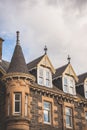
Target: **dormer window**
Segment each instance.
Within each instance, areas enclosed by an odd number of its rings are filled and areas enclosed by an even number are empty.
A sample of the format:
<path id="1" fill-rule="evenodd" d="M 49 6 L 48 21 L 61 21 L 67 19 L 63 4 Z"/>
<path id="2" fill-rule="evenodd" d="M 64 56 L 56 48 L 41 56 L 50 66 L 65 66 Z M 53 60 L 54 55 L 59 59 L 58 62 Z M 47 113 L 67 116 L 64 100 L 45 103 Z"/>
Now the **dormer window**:
<path id="1" fill-rule="evenodd" d="M 85 98 L 87 98 L 87 81 L 86 81 L 84 86 L 85 94 Z"/>
<path id="2" fill-rule="evenodd" d="M 73 95 L 75 95 L 75 82 L 73 78 L 73 77 L 65 75 L 63 79 L 63 91 L 67 93 L 69 93 Z"/>
<path id="3" fill-rule="evenodd" d="M 48 87 L 52 87 L 52 75 L 50 69 L 40 66 L 38 69 L 38 84 Z"/>

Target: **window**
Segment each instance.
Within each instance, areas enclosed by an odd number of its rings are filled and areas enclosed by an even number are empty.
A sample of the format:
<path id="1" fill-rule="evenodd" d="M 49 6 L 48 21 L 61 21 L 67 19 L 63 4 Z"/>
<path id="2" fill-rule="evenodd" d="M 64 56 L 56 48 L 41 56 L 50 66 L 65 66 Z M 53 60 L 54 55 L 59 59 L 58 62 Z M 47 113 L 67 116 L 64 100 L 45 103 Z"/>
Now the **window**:
<path id="1" fill-rule="evenodd" d="M 20 114 L 21 112 L 21 93 L 14 93 L 14 113 L 16 114 Z"/>
<path id="2" fill-rule="evenodd" d="M 25 98 L 25 116 L 29 115 L 28 114 L 28 95 L 26 93 Z"/>
<path id="3" fill-rule="evenodd" d="M 51 123 L 51 103 L 44 101 L 44 123 Z"/>
<path id="4" fill-rule="evenodd" d="M 75 82 L 73 78 L 74 77 L 68 76 L 67 75 L 62 79 L 64 80 L 63 83 L 64 84 L 63 87 L 63 91 L 67 93 L 69 93 L 73 95 L 75 95 L 76 94 L 75 89 Z"/>
<path id="5" fill-rule="evenodd" d="M 72 109 L 68 107 L 65 108 L 66 121 L 66 127 L 72 127 Z"/>
<path id="6" fill-rule="evenodd" d="M 39 79 L 38 77 L 38 82 L 41 86 L 42 85 L 49 87 L 52 87 L 52 75 L 50 69 L 43 67 L 39 67 L 38 75 Z"/>
<path id="7" fill-rule="evenodd" d="M 68 85 L 67 78 L 64 77 L 64 92 L 68 92 Z"/>

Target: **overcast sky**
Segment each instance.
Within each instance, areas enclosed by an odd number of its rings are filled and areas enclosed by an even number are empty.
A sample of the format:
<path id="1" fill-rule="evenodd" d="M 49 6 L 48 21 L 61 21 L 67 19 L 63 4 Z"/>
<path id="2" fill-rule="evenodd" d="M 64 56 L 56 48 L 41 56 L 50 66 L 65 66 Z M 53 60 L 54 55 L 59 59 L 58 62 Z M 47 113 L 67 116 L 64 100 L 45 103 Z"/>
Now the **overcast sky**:
<path id="1" fill-rule="evenodd" d="M 20 32 L 20 41 L 24 54 L 27 63 L 36 58 L 44 54 L 44 46 L 47 45 L 48 51 L 48 55 L 54 67 L 57 68 L 67 63 L 67 55 L 69 54 L 71 57 L 71 63 L 77 75 L 81 73 L 87 72 L 87 0 L 0 0 L 0 37 L 2 37 L 5 41 L 3 44 L 3 59 L 10 61 L 16 42 L 16 31 L 19 30 Z"/>

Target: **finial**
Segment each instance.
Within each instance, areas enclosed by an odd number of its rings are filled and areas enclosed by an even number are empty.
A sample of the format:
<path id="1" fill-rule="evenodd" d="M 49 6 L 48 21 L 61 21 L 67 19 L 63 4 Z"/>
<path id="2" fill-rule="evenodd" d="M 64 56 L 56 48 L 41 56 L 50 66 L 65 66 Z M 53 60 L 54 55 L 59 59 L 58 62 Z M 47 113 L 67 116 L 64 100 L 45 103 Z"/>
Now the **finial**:
<path id="1" fill-rule="evenodd" d="M 20 42 L 19 37 L 19 33 L 21 32 L 17 31 L 16 33 L 17 35 L 17 39 L 16 44 L 19 45 L 20 45 L 19 40 Z"/>
<path id="2" fill-rule="evenodd" d="M 67 61 L 68 59 L 68 65 L 70 63 L 71 57 L 68 55 Z"/>
<path id="3" fill-rule="evenodd" d="M 44 49 L 45 53 L 46 56 L 47 53 L 47 49 L 48 51 L 46 44 Z"/>

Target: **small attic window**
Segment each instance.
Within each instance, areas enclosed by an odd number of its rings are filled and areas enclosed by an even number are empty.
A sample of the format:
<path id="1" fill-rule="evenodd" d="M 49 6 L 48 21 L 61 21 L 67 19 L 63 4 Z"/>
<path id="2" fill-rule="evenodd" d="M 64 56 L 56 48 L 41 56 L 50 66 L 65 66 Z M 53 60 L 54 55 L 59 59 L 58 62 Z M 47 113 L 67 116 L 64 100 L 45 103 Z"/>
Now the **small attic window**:
<path id="1" fill-rule="evenodd" d="M 84 91 L 85 89 L 85 97 L 87 100 L 87 81 L 86 81 L 84 87 L 85 85 Z"/>
<path id="2" fill-rule="evenodd" d="M 75 86 L 75 81 L 73 77 L 65 75 L 63 79 L 63 90 L 65 93 L 69 93 L 73 95 L 77 94 L 76 93 Z"/>
<path id="3" fill-rule="evenodd" d="M 40 66 L 38 69 L 38 84 L 48 87 L 52 87 L 52 75 L 50 69 Z"/>

